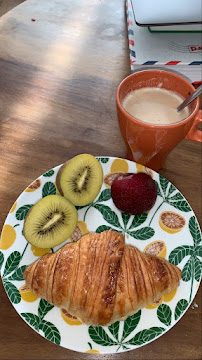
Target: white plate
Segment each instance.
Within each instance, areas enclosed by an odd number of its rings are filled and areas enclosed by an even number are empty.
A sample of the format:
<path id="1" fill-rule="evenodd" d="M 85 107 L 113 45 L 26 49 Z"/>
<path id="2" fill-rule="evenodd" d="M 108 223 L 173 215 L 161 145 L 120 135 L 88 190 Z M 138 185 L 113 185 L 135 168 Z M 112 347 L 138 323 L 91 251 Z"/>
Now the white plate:
<path id="1" fill-rule="evenodd" d="M 159 174 L 136 163 L 121 159 L 105 157 L 99 157 L 105 177 L 100 193 L 93 203 L 83 208 L 78 209 L 78 231 L 74 234 L 74 238 L 80 233 L 100 231 L 105 229 L 112 228 L 125 234 L 125 241 L 143 251 L 148 244 L 159 241 L 163 247 L 159 256 L 164 257 L 177 266 L 182 270 L 182 278 L 179 288 L 171 294 L 162 297 L 158 304 L 143 309 L 123 322 L 118 322 L 108 327 L 95 327 L 84 325 L 75 319 L 70 319 L 61 315 L 61 310 L 36 297 L 30 292 L 19 290 L 25 283 L 23 279 L 23 273 L 25 266 L 36 260 L 38 255 L 42 255 L 41 250 L 33 249 L 23 236 L 22 231 L 25 216 L 30 207 L 44 196 L 58 192 L 55 185 L 56 176 L 60 166 L 50 170 L 38 179 L 20 195 L 7 217 L 2 233 L 0 251 L 1 274 L 4 286 L 9 298 L 19 315 L 38 333 L 54 343 L 69 349 L 81 352 L 115 353 L 134 349 L 153 341 L 173 327 L 183 315 L 193 300 L 199 286 L 201 275 L 201 265 L 200 261 L 201 249 L 201 232 L 196 218 L 189 204 L 180 192 L 167 180 Z M 136 216 L 122 214 L 113 204 L 110 193 L 110 187 L 105 184 L 111 176 L 105 176 L 117 172 L 140 172 L 138 171 L 148 172 L 158 184 L 158 195 L 156 203 L 149 213 Z M 159 223 L 160 215 L 164 211 L 169 226 L 174 223 L 173 231 Z M 65 244 L 61 244 L 52 251 L 55 251 Z M 179 222 L 178 233 L 175 226 Z M 179 224 L 185 221 L 185 227 Z"/>

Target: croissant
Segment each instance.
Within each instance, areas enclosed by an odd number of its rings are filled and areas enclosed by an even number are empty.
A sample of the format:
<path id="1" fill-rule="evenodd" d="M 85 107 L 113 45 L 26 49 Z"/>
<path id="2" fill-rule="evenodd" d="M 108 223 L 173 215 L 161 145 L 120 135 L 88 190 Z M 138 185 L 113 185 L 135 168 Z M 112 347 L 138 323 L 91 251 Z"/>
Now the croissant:
<path id="1" fill-rule="evenodd" d="M 76 317 L 86 324 L 97 326 L 111 324 L 118 320 L 123 320 L 135 313 L 141 308 L 153 303 L 163 295 L 175 289 L 179 284 L 181 276 L 181 271 L 175 266 L 163 259 L 143 253 L 133 246 L 124 244 L 124 239 L 123 235 L 115 231 L 109 230 L 99 234 L 93 233 L 83 236 L 78 242 L 67 244 L 55 253 L 45 255 L 32 264 L 27 267 L 24 272 L 24 277 L 26 281 L 26 285 L 38 296 L 59 307 L 67 310 L 71 315 Z"/>

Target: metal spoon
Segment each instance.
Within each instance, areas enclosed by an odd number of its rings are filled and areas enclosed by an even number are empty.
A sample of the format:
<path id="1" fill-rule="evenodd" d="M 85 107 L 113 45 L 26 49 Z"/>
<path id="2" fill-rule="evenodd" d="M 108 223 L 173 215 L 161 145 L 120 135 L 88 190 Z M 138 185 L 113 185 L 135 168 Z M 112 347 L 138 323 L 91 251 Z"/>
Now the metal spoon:
<path id="1" fill-rule="evenodd" d="M 177 111 L 178 112 L 182 110 L 189 104 L 197 97 L 202 93 L 202 85 L 200 85 L 188 98 L 183 101 L 181 105 L 178 106 Z"/>

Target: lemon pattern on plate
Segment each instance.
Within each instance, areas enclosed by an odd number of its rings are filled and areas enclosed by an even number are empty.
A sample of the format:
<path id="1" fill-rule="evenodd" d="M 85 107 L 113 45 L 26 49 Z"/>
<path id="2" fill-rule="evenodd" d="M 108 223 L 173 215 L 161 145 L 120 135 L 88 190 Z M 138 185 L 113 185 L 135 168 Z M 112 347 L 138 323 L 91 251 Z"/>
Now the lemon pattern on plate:
<path id="1" fill-rule="evenodd" d="M 5 250 L 9 249 L 12 246 L 16 239 L 16 232 L 14 228 L 10 225 L 9 224 L 5 224 L 2 231 L 0 242 L 0 249 Z"/>
<path id="2" fill-rule="evenodd" d="M 16 208 L 17 204 L 17 200 L 13 205 L 10 210 L 10 213 L 13 213 Z"/>
<path id="3" fill-rule="evenodd" d="M 146 254 L 154 255 L 159 257 L 164 258 L 166 257 L 167 249 L 164 241 L 158 240 L 157 240 L 150 243 L 144 248 L 143 252 Z"/>
<path id="4" fill-rule="evenodd" d="M 44 255 L 50 252 L 52 250 L 49 248 L 39 248 L 32 245 L 31 246 L 31 250 L 34 255 L 34 256 L 39 257 Z"/>
<path id="5" fill-rule="evenodd" d="M 164 302 L 171 302 L 174 298 L 176 294 L 177 290 L 177 288 L 170 292 L 171 293 L 166 294 L 159 299 L 155 302 L 152 304 L 147 306 L 146 308 L 149 309 L 154 309 L 158 307 L 158 306 Z"/>
<path id="6" fill-rule="evenodd" d="M 165 242 L 160 240 L 157 240 L 150 243 L 144 248 L 143 252 L 148 255 L 152 255 L 164 258 L 166 257 L 167 250 Z M 146 308 L 149 309 L 155 309 L 163 302 L 170 302 L 175 297 L 177 289 L 174 289 L 173 291 L 165 295 L 156 301 L 152 304 L 147 306 Z"/>
<path id="7" fill-rule="evenodd" d="M 61 195 L 61 194 L 56 184 L 56 180 L 54 183 L 54 184 L 56 188 L 56 193 L 57 195 Z"/>
<path id="8" fill-rule="evenodd" d="M 149 175 L 153 178 L 153 171 L 150 169 L 141 164 L 137 163 L 136 162 L 136 166 L 137 172 L 141 172 L 145 173 Z"/>
<path id="9" fill-rule="evenodd" d="M 77 209 L 80 215 L 78 223 L 78 234 L 74 233 L 75 238 L 70 240 L 74 241 L 78 235 L 83 235 L 92 229 L 98 232 L 111 228 L 124 233 L 126 241 L 132 241 L 136 246 L 136 240 L 141 250 L 155 254 L 160 257 L 167 257 L 169 261 L 182 269 L 182 287 L 185 281 L 191 287 L 183 299 L 179 288 L 163 296 L 153 304 L 149 305 L 147 309 L 153 309 L 154 322 L 151 328 L 147 328 L 147 324 L 142 324 L 142 313 L 149 310 L 144 309 L 126 319 L 122 324 L 118 322 L 107 327 L 107 332 L 105 327 L 80 326 L 79 330 L 86 332 L 87 340 L 82 351 L 88 353 L 94 354 L 98 353 L 96 343 L 100 352 L 111 351 L 110 346 L 116 347 L 115 351 L 124 350 L 132 350 L 134 346 L 139 346 L 147 343 L 148 339 L 153 340 L 168 330 L 185 312 L 192 300 L 200 281 L 201 272 L 200 263 L 201 247 L 200 249 L 201 239 L 200 230 L 192 210 L 185 198 L 167 179 L 142 165 L 122 159 L 114 158 L 104 158 L 100 157 L 99 160 L 102 164 L 104 173 L 106 178 L 105 189 L 102 189 L 97 199 L 83 210 Z M 43 197 L 55 193 L 59 194 L 55 185 L 55 178 L 59 169 L 55 168 L 44 174 L 27 188 L 22 197 L 18 199 L 11 209 L 6 224 L 10 226 L 17 235 L 13 248 L 0 251 L 0 268 L 2 265 L 2 277 L 4 286 L 10 300 L 19 312 L 15 304 L 22 302 L 23 310 L 28 312 L 20 312 L 21 316 L 38 332 L 43 333 L 46 338 L 53 342 L 68 348 L 69 343 L 66 335 L 68 331 L 72 332 L 74 325 L 82 325 L 81 321 L 67 313 L 58 312 L 60 323 L 66 332 L 61 334 L 65 341 L 61 341 L 60 330 L 50 321 L 54 321 L 51 310 L 54 306 L 38 298 L 27 288 L 23 278 L 23 272 L 27 264 L 25 255 L 26 248 L 33 261 L 35 256 L 43 256 L 44 252 L 50 252 L 50 249 L 31 248 L 25 241 L 21 235 L 24 218 L 37 197 Z M 116 209 L 110 209 L 111 194 L 110 186 L 115 177 L 129 171 L 136 172 L 145 172 L 149 170 L 155 180 L 158 188 L 158 200 L 152 212 L 133 217 L 120 212 L 118 219 Z M 175 243 L 175 232 L 164 231 L 159 223 L 159 213 L 170 211 L 185 219 L 184 229 L 187 235 L 187 245 Z M 99 223 L 91 224 L 91 213 L 89 209 L 99 214 Z M 152 237 L 151 242 L 147 245 L 143 242 Z M 135 330 L 139 323 L 142 330 Z M 181 263 L 186 255 L 186 263 Z M 155 232 L 156 228 L 160 231 L 159 235 Z M 9 247 L 13 244 L 10 237 Z M 33 302 L 33 311 L 31 307 Z M 77 347 L 80 348 L 80 342 Z"/>
<path id="10" fill-rule="evenodd" d="M 127 161 L 123 159 L 118 159 L 118 158 L 113 161 L 111 166 L 110 169 L 110 173 L 106 174 L 104 177 L 104 183 L 107 188 L 110 188 L 112 184 L 112 183 L 116 178 L 120 176 L 124 173 L 127 173 L 129 168 Z"/>
<path id="11" fill-rule="evenodd" d="M 71 315 L 64 309 L 61 310 L 61 315 L 63 319 L 68 325 L 75 326 L 82 325 L 82 322 L 76 318 L 77 317 Z"/>
<path id="12" fill-rule="evenodd" d="M 33 302 L 37 300 L 39 298 L 25 285 L 27 284 L 23 284 L 19 289 L 19 291 L 21 295 L 21 297 L 24 301 L 29 302 Z"/>
<path id="13" fill-rule="evenodd" d="M 184 227 L 186 223 L 185 218 L 181 215 L 175 212 L 171 211 L 165 211 L 161 213 L 159 217 L 159 224 L 162 229 L 168 233 L 173 234 L 178 232 L 182 230 Z"/>
<path id="14" fill-rule="evenodd" d="M 93 349 L 91 343 L 88 342 L 88 344 L 90 348 L 89 350 L 85 351 L 85 353 L 96 354 L 97 353 L 101 353 L 97 350 Z"/>
<path id="15" fill-rule="evenodd" d="M 41 180 L 39 179 L 37 179 L 29 185 L 25 190 L 27 192 L 32 192 L 38 189 L 41 185 Z"/>
<path id="16" fill-rule="evenodd" d="M 117 159 L 119 158 L 115 159 L 112 163 L 110 170 L 111 173 L 121 172 L 123 173 L 127 173 L 129 168 L 128 163 L 127 161 L 123 159 Z"/>
<path id="17" fill-rule="evenodd" d="M 82 236 L 88 234 L 89 232 L 88 227 L 87 229 L 87 224 L 83 221 L 79 221 L 78 220 L 77 225 L 75 229 L 70 238 L 72 242 L 75 242 L 79 240 Z"/>

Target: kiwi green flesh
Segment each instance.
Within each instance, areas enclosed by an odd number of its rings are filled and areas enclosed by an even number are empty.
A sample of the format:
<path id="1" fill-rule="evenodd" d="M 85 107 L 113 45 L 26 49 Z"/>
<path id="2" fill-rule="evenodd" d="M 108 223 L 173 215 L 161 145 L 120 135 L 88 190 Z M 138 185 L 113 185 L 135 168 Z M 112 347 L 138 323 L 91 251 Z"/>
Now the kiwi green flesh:
<path id="1" fill-rule="evenodd" d="M 37 247 L 42 248 L 50 248 L 60 244 L 70 237 L 76 227 L 77 221 L 77 212 L 73 204 L 63 197 L 59 195 L 50 195 L 42 199 L 31 208 L 26 217 L 24 225 L 23 233 L 28 242 Z"/>
<path id="2" fill-rule="evenodd" d="M 84 206 L 88 204 L 94 200 L 98 194 L 102 185 L 103 179 L 103 173 L 102 168 L 100 164 L 96 158 L 91 155 L 86 154 L 82 154 L 74 158 L 65 164 L 62 168 L 59 177 L 58 182 L 64 196 L 76 206 Z"/>

